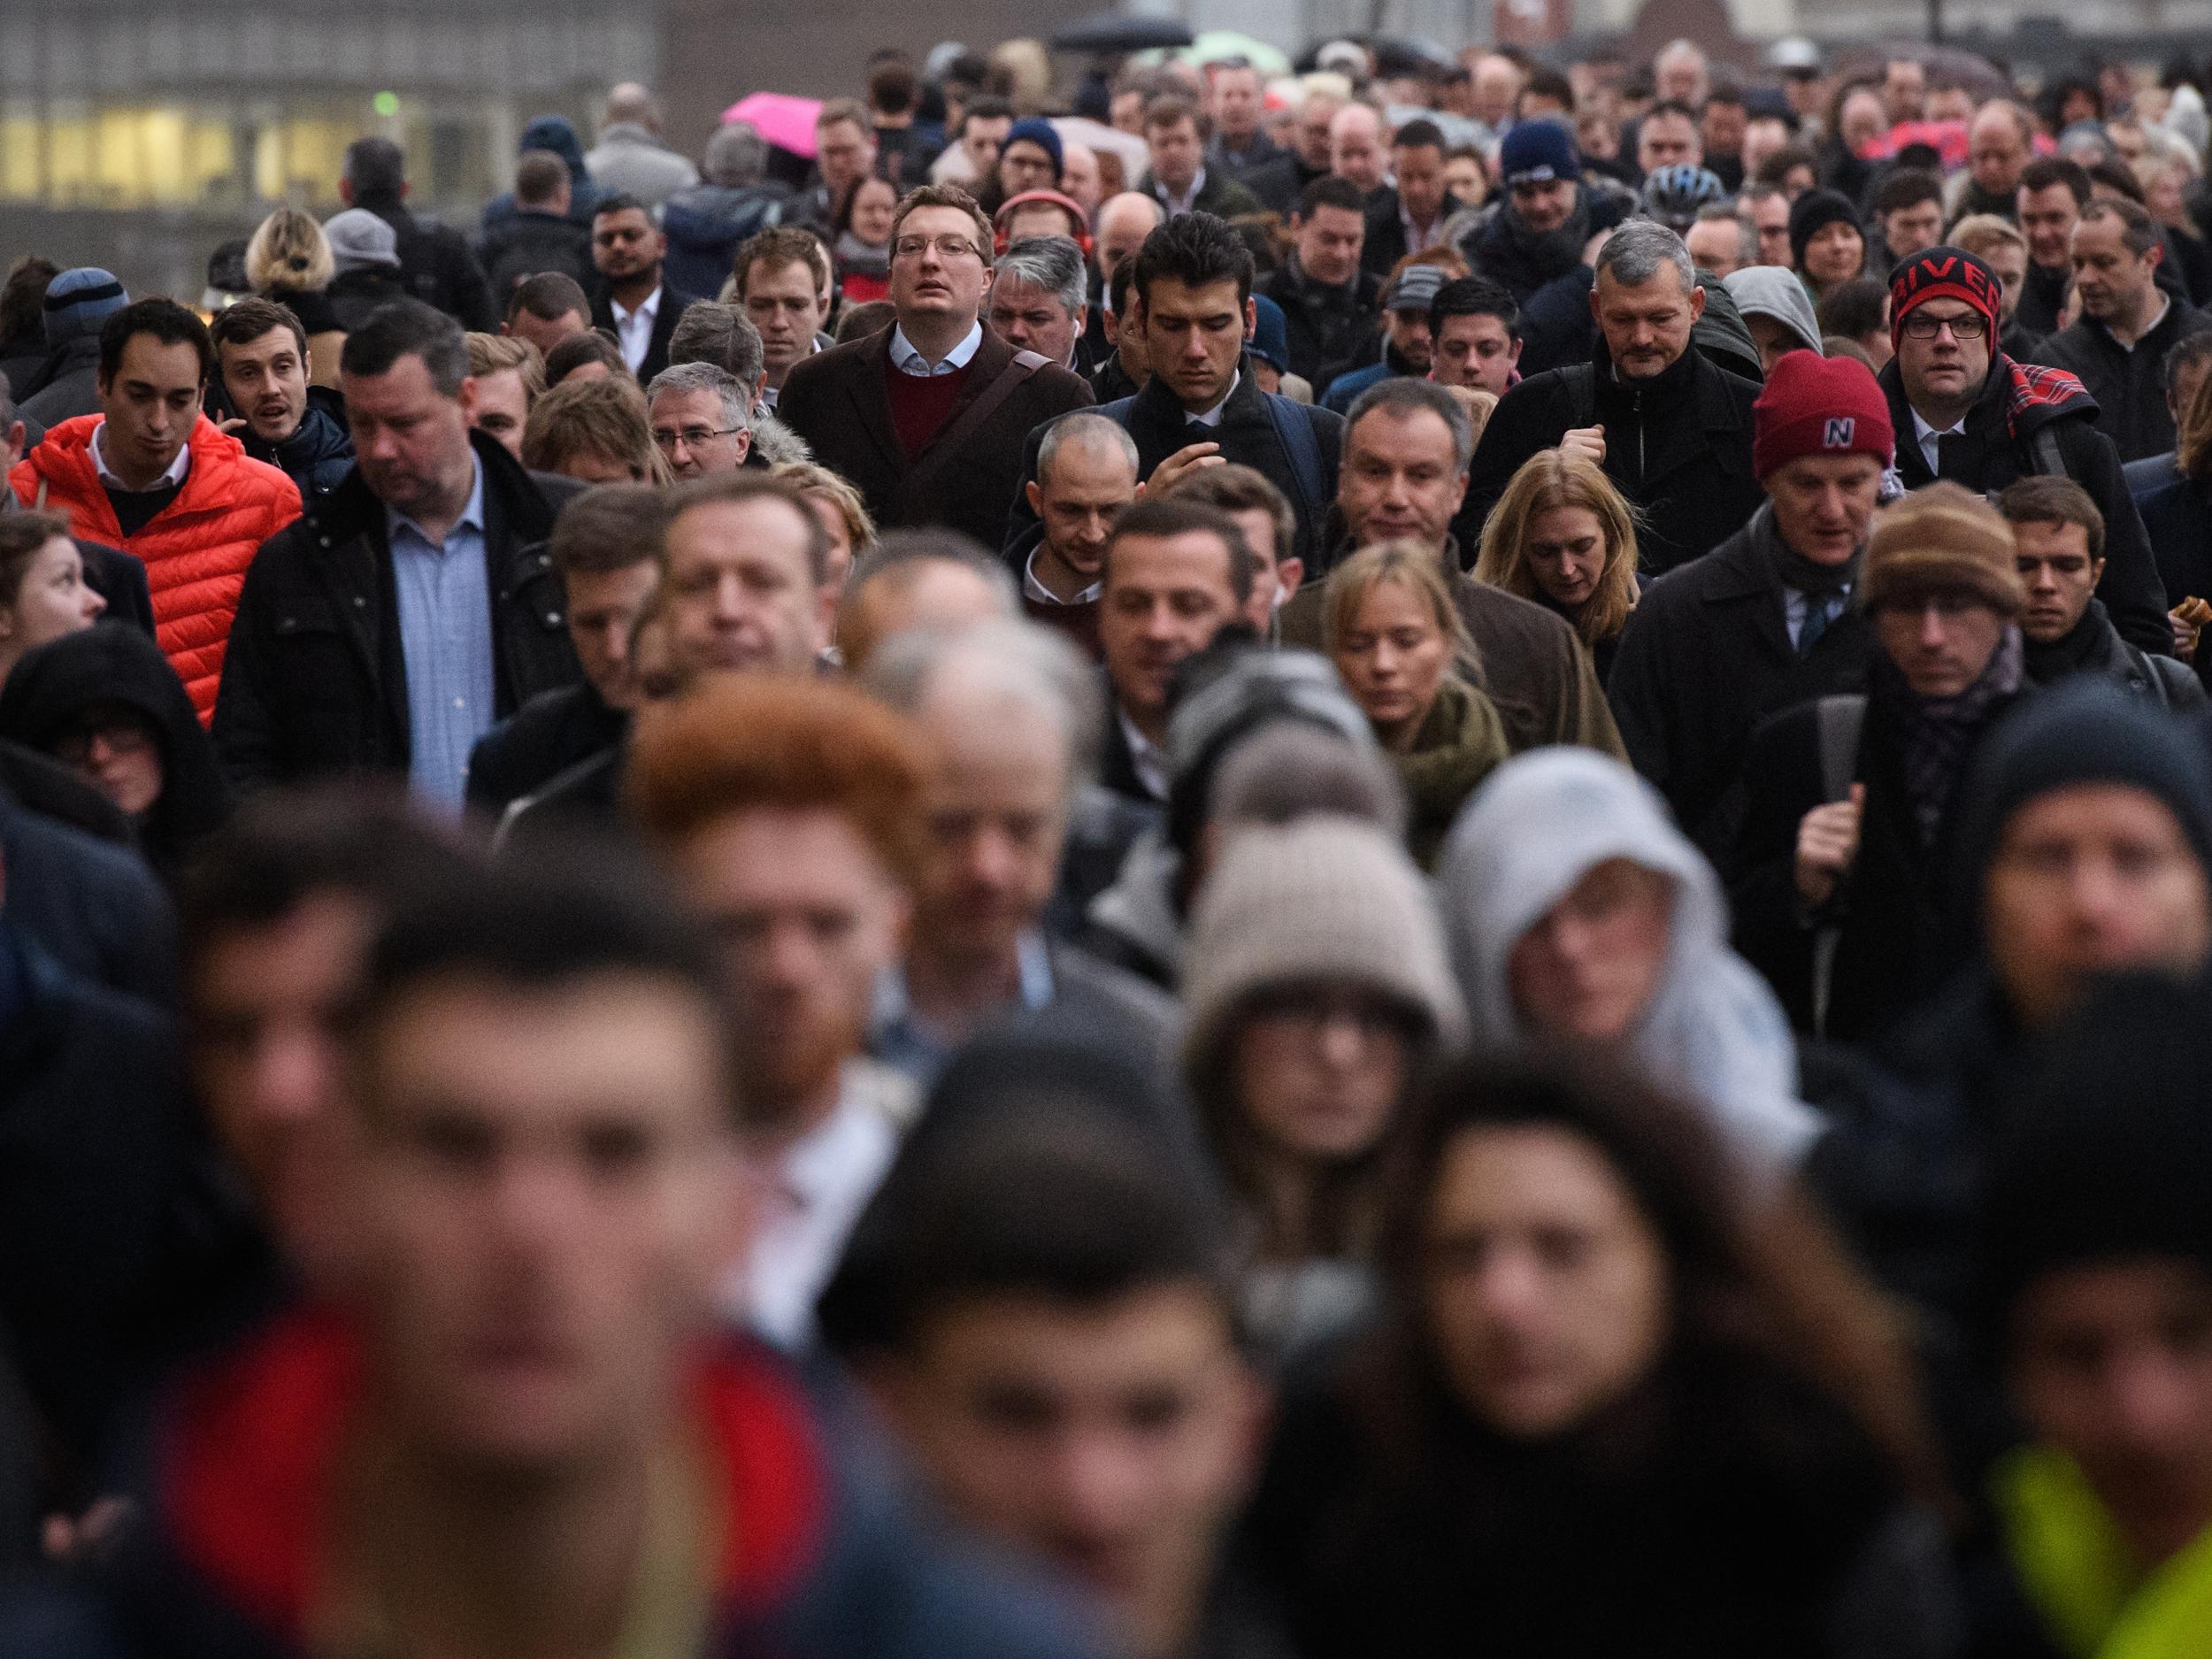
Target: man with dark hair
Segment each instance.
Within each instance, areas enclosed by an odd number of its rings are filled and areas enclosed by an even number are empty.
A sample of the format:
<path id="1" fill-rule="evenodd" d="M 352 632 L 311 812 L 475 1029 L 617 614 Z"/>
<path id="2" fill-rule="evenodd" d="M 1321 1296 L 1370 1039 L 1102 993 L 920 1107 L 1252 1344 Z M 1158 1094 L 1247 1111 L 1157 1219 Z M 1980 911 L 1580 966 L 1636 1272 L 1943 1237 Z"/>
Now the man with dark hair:
<path id="1" fill-rule="evenodd" d="M 1086 1650 L 1051 1597 L 1004 1581 L 933 1541 L 782 1362 L 714 1332 L 719 1290 L 757 1222 L 737 1094 L 742 1067 L 719 952 L 655 880 L 604 852 L 552 868 L 519 862 L 446 881 L 398 907 L 373 949 L 347 1050 L 352 1122 L 332 1157 L 333 1202 L 359 1252 L 327 1308 L 280 1314 L 163 1403 L 165 1432 L 133 1492 L 126 1537 L 99 1568 L 8 1614 L 0 1645 L 11 1653 L 90 1651 L 148 1659 L 188 1617 L 207 1652 L 434 1651 L 454 1644 L 611 1654 L 626 1641 L 664 1652 L 731 1651 L 757 1641 L 773 1652 L 1055 1659 Z M 121 1610 L 163 1607 L 159 1630 Z"/>
<path id="2" fill-rule="evenodd" d="M 359 458 L 352 477 L 255 557 L 240 600 L 239 651 L 227 663 L 211 736 L 231 781 L 242 789 L 340 771 L 405 772 L 426 799 L 458 805 L 472 744 L 497 721 L 542 691 L 574 682 L 579 673 L 550 562 L 541 549 L 558 505 L 580 491 L 572 482 L 528 473 L 496 440 L 470 426 L 476 392 L 462 330 L 434 310 L 410 299 L 384 307 L 347 339 L 340 380 Z"/>
<path id="3" fill-rule="evenodd" d="M 1032 352 L 1020 351 L 984 327 L 982 318 L 993 276 L 991 226 L 972 196 L 957 187 L 931 186 L 911 193 L 900 204 L 893 227 L 889 292 L 899 320 L 887 330 L 811 357 L 791 369 L 776 410 L 819 461 L 856 484 L 879 527 L 942 524 L 995 548 L 1006 541 L 1009 509 L 1024 480 L 1022 436 L 1059 413 L 1092 403 L 1090 388 L 1079 377 Z"/>
<path id="4" fill-rule="evenodd" d="M 514 801 L 536 792 L 561 773 L 622 741 L 640 696 L 631 665 L 633 635 L 659 583 L 664 511 L 662 492 L 649 486 L 611 485 L 592 489 L 568 503 L 555 522 L 547 551 L 560 582 L 570 637 L 582 673 L 577 683 L 542 692 L 479 739 L 469 757 L 465 797 L 468 805 L 496 820 Z"/>
<path id="5" fill-rule="evenodd" d="M 1878 373 L 1893 354 L 1888 328 L 1889 292 L 1886 283 L 1870 277 L 1858 277 L 1835 285 L 1820 299 L 1816 313 L 1821 336 L 1841 336 L 1855 342 L 1866 351 Z"/>
<path id="6" fill-rule="evenodd" d="M 1519 310 L 1509 293 L 1499 285 L 1480 277 L 1456 279 L 1440 288 L 1430 304 L 1430 326 L 1433 344 L 1431 379 L 1440 385 L 1486 389 L 1502 397 L 1517 382 L 1523 346 Z"/>
<path id="7" fill-rule="evenodd" d="M 1164 803 L 1168 792 L 1166 749 L 1170 687 L 1177 665 L 1210 645 L 1219 630 L 1241 619 L 1254 587 L 1252 554 L 1234 520 L 1211 506 L 1163 498 L 1141 501 L 1122 512 L 1107 543 L 1101 584 L 1100 634 L 1110 699 L 1098 780 L 1105 787 L 1141 803 Z"/>
<path id="8" fill-rule="evenodd" d="M 2072 281 L 2071 247 L 2074 230 L 2093 194 L 2089 177 L 2078 163 L 2056 156 L 2035 158 L 2022 171 L 2016 194 L 2016 217 L 2029 242 L 2030 262 L 2016 316 L 2022 328 L 2039 341 L 2055 333 Z"/>
<path id="9" fill-rule="evenodd" d="M 1290 371 L 1320 388 L 1350 365 L 1371 356 L 1380 292 L 1380 280 L 1363 265 L 1362 256 L 1367 233 L 1365 198 L 1356 185 L 1332 174 L 1325 174 L 1306 186 L 1290 223 L 1292 250 L 1283 265 L 1268 278 L 1259 290 L 1280 307 L 1285 318 Z"/>
<path id="10" fill-rule="evenodd" d="M 1449 197 L 1444 177 L 1446 143 L 1441 131 L 1433 121 L 1417 118 L 1401 126 L 1391 140 L 1391 165 L 1394 182 L 1380 190 L 1367 203 L 1363 270 L 1379 280 L 1407 255 L 1438 243 L 1442 238 L 1443 223 L 1457 204 Z"/>
<path id="11" fill-rule="evenodd" d="M 1673 231 L 1640 220 L 1617 230 L 1599 256 L 1589 305 L 1601 337 L 1591 361 L 1531 377 L 1503 396 L 1484 433 L 1457 528 L 1463 551 L 1472 547 L 1490 511 L 1522 464 L 1540 450 L 1565 444 L 1594 458 L 1645 519 L 1639 543 L 1642 569 L 1655 575 L 1696 557 L 1740 530 L 1759 505 L 1760 493 L 1751 468 L 1751 408 L 1760 388 L 1709 361 L 1692 336 L 1707 303 L 1685 246 Z"/>
<path id="12" fill-rule="evenodd" d="M 2104 519 L 2085 490 L 2065 478 L 2034 477 L 2019 480 L 2000 493 L 1995 505 L 2012 530 L 2027 603 L 2021 618 L 2027 679 L 2036 685 L 2048 685 L 2076 673 L 2106 677 L 2164 710 L 2193 714 L 2206 707 L 2207 691 L 2191 669 L 2170 656 L 2147 654 L 2119 638 L 2094 590 L 2104 569 Z"/>
<path id="13" fill-rule="evenodd" d="M 2170 653 L 2173 638 L 2158 567 L 2124 480 L 2113 440 L 2100 429 L 2099 406 L 2071 372 L 2015 364 L 1995 347 L 2001 315 L 2000 280 L 1982 261 L 1961 249 L 1940 246 L 1900 265 L 1892 279 L 1892 341 L 1896 355 L 1879 373 L 1898 439 L 1897 472 L 1909 490 L 1946 478 L 1980 494 L 1993 494 L 2023 476 L 2065 476 L 2084 486 L 2104 517 L 2108 556 L 2101 593 L 2123 638 L 2149 652 Z"/>
<path id="14" fill-rule="evenodd" d="M 1866 268 L 1870 274 L 1884 275 L 1897 262 L 1938 244 L 1944 239 L 1945 217 L 1942 183 L 1938 175 L 1918 169 L 1901 167 L 1890 173 L 1878 189 L 1870 205 L 1870 219 L 1879 244 L 1869 247 Z"/>
<path id="15" fill-rule="evenodd" d="M 533 275 L 515 288 L 501 332 L 529 342 L 546 357 L 564 341 L 591 329 L 591 302 L 584 288 L 573 278 L 557 271 Z"/>
<path id="16" fill-rule="evenodd" d="M 1206 134 L 1204 117 L 1192 104 L 1174 95 L 1163 95 L 1146 104 L 1141 127 L 1149 152 L 1149 167 L 1135 188 L 1157 199 L 1171 219 L 1191 211 L 1202 211 L 1225 219 L 1264 211 L 1257 196 L 1226 172 L 1210 172 L 1204 164 Z"/>
<path id="17" fill-rule="evenodd" d="M 1750 118 L 1742 85 L 1732 76 L 1716 77 L 1698 115 L 1702 166 L 1714 173 L 1731 194 L 1740 189 L 1745 175 L 1743 148 Z"/>
<path id="18" fill-rule="evenodd" d="M 219 420 L 219 429 L 240 439 L 250 457 L 278 467 L 292 479 L 304 503 L 334 489 L 351 468 L 354 452 L 344 422 L 343 401 L 333 388 L 310 384 L 311 365 L 304 328 L 288 307 L 251 296 L 219 312 L 209 332 L 216 356 L 219 403 L 234 413 Z"/>
<path id="19" fill-rule="evenodd" d="M 2177 431 L 2163 383 L 2164 361 L 2182 339 L 2212 331 L 2212 319 L 2185 299 L 2162 291 L 2156 280 L 2167 250 L 2161 226 L 2139 204 L 2125 200 L 2096 200 L 2083 209 L 2072 235 L 2071 252 L 2079 320 L 2043 342 L 2037 361 L 2074 373 L 2097 403 L 2099 428 L 2109 437 L 2124 464 L 2167 452 L 2176 446 Z"/>
<path id="20" fill-rule="evenodd" d="M 590 227 L 572 216 L 571 172 L 561 157 L 549 151 L 527 151 L 519 158 L 515 175 L 514 211 L 487 226 L 478 253 L 486 270 L 493 303 L 512 311 L 515 289 L 530 278 L 553 273 L 587 287 L 595 283 Z"/>
<path id="21" fill-rule="evenodd" d="M 647 208 L 634 198 L 616 194 L 601 202 L 592 221 L 592 259 L 602 283 L 592 317 L 594 326 L 611 329 L 620 344 L 624 360 L 641 384 L 648 383 L 667 365 L 668 342 L 683 311 L 696 297 L 666 286 L 662 274 L 666 240 Z"/>
<path id="22" fill-rule="evenodd" d="M 886 1192 L 901 1201 L 879 1211 L 878 1294 L 893 1320 L 856 1363 L 884 1376 L 890 1421 L 940 1499 L 994 1543 L 1052 1563 L 1098 1594 L 1126 1652 L 1152 1656 L 1284 1651 L 1271 1601 L 1225 1563 L 1233 1525 L 1254 1480 L 1268 1394 L 1242 1350 L 1220 1200 L 1178 1164 L 1141 1117 L 1152 1105 L 1116 1075 L 1069 1101 L 1062 1089 L 971 1109 L 939 1156 L 897 1167 Z M 1035 1071 L 1049 1060 L 1005 1042 L 978 1059 Z M 1109 1108 L 1098 1097 L 1118 1087 L 1129 1101 Z"/>
<path id="23" fill-rule="evenodd" d="M 460 231 L 431 216 L 417 215 L 405 205 L 409 190 L 403 150 L 388 138 L 373 136 L 357 139 L 347 148 L 338 191 L 346 206 L 372 211 L 394 228 L 402 282 L 412 296 L 457 319 L 469 332 L 492 332 L 499 318 L 484 272 Z"/>
<path id="24" fill-rule="evenodd" d="M 204 721 L 211 709 L 239 595 L 256 548 L 300 515 L 300 492 L 280 470 L 249 457 L 239 440 L 219 431 L 202 411 L 206 384 L 216 365 L 206 327 L 196 314 L 167 299 L 155 297 L 117 310 L 102 324 L 98 384 L 103 411 L 55 426 L 9 477 L 13 492 L 23 503 L 66 515 L 75 535 L 118 548 L 138 557 L 146 567 L 159 643 Z"/>
<path id="25" fill-rule="evenodd" d="M 1164 488 L 1193 466 L 1216 464 L 1213 458 L 1251 465 L 1275 483 L 1292 503 L 1300 524 L 1298 552 L 1310 572 L 1325 562 L 1324 521 L 1335 489 L 1341 416 L 1263 391 L 1245 358 L 1256 313 L 1251 301 L 1255 266 L 1248 246 L 1225 222 L 1209 213 L 1189 213 L 1170 219 L 1149 235 L 1132 263 L 1131 317 L 1142 330 L 1151 375 L 1140 393 L 1102 408 L 1135 438 L 1147 488 Z M 1042 430 L 1032 431 L 1025 454 L 1025 476 L 1033 477 Z M 1012 534 L 1025 533 L 1034 518 L 1024 501 L 1014 508 Z"/>
<path id="26" fill-rule="evenodd" d="M 822 241 L 803 227 L 787 225 L 762 232 L 743 243 L 733 258 L 733 297 L 761 335 L 766 374 L 760 403 L 769 413 L 776 413 L 780 391 L 793 365 L 827 347 L 823 333 L 833 300 L 833 271 Z"/>

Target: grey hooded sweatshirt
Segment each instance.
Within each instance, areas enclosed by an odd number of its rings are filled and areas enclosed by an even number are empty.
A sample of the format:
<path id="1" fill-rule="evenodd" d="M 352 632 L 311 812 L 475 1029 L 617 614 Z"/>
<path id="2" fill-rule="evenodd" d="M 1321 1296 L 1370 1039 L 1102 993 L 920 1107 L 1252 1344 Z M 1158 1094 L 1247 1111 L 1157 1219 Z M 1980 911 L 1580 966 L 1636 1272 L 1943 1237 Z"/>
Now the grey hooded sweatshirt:
<path id="1" fill-rule="evenodd" d="M 1797 274 L 1781 266 L 1763 265 L 1742 268 L 1722 280 L 1741 317 L 1767 316 L 1785 326 L 1809 349 L 1822 355 L 1822 335 L 1813 304 Z"/>
<path id="2" fill-rule="evenodd" d="M 1821 1131 L 1820 1117 L 1797 1098 L 1795 1048 L 1787 1022 L 1771 990 L 1728 946 L 1726 909 L 1718 879 L 1708 861 L 1672 824 L 1662 798 L 1629 768 L 1592 750 L 1555 746 L 1517 756 L 1491 774 L 1459 817 L 1437 865 L 1440 906 L 1478 1046 L 1516 1050 L 1532 1037 L 1512 1002 L 1506 965 L 1515 946 L 1593 867 L 1623 858 L 1671 878 L 1676 892 L 1669 953 L 1658 987 L 1629 1035 L 1629 1048 L 1652 1079 L 1700 1103 L 1747 1169 L 1775 1180 L 1792 1171 Z"/>

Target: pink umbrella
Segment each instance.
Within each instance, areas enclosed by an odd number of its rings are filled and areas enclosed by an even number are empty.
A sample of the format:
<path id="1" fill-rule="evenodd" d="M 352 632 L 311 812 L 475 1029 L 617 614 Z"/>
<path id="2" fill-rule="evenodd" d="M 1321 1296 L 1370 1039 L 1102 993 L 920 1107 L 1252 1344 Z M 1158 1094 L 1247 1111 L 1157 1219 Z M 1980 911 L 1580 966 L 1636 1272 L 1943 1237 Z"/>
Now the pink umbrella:
<path id="1" fill-rule="evenodd" d="M 822 105 L 821 100 L 768 92 L 756 92 L 731 105 L 721 116 L 722 125 L 741 122 L 750 124 L 769 143 L 803 157 L 811 158 L 816 155 L 815 124 Z"/>

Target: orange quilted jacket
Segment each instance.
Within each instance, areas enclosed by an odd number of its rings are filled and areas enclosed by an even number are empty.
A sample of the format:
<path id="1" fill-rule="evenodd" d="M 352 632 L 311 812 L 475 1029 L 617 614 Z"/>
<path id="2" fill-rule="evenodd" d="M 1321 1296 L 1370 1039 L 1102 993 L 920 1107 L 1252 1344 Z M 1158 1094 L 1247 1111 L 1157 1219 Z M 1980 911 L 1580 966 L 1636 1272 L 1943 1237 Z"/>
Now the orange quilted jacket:
<path id="1" fill-rule="evenodd" d="M 190 466 L 180 495 L 133 536 L 125 538 L 92 460 L 91 438 L 103 416 L 75 418 L 54 426 L 10 475 L 9 483 L 25 506 L 37 505 L 43 489 L 45 509 L 67 515 L 75 536 L 124 549 L 140 558 L 146 567 L 159 644 L 188 689 L 204 726 L 211 719 L 230 628 L 248 566 L 263 541 L 299 516 L 303 506 L 296 487 L 280 469 L 249 458 L 240 442 L 202 417 L 189 436 Z"/>

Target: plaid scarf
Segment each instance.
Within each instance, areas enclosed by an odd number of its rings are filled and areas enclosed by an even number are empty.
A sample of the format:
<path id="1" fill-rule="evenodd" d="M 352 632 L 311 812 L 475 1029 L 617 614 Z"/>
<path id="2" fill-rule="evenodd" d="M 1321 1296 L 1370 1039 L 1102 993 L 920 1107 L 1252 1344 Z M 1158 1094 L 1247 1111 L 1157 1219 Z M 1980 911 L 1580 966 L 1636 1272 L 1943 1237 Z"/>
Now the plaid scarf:
<path id="1" fill-rule="evenodd" d="M 2062 370 L 2018 363 L 2001 355 L 1997 362 L 2007 376 L 2005 415 L 2008 437 L 2016 442 L 2058 413 L 2095 412 L 2096 405 L 2081 380 L 2073 373 Z"/>
<path id="2" fill-rule="evenodd" d="M 1874 653 L 1872 694 L 1888 717 L 1902 725 L 1902 771 L 1922 851 L 1933 849 L 1949 798 L 1969 749 L 1992 718 L 1994 705 L 2019 691 L 2024 673 L 2024 640 L 2017 626 L 2008 626 L 2001 642 L 1974 684 L 1951 697 L 1929 698 L 1915 694 L 1886 653 Z"/>

